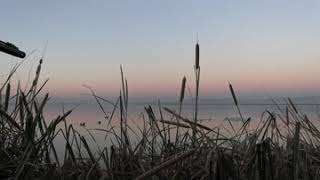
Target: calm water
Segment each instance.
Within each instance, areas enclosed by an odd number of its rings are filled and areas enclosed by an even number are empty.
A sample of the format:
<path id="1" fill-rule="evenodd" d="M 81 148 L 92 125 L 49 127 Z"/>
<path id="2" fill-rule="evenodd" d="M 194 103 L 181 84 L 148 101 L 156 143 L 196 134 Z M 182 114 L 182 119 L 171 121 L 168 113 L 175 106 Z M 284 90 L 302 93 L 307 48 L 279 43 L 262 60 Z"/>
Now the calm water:
<path id="1" fill-rule="evenodd" d="M 47 105 L 45 111 L 48 120 L 52 119 L 63 112 L 63 107 L 65 111 L 74 108 L 73 113 L 68 118 L 68 123 L 74 124 L 76 126 L 85 121 L 87 128 L 93 128 L 97 126 L 99 121 L 101 121 L 102 125 L 108 122 L 105 118 L 104 114 L 94 99 L 88 98 L 80 100 L 57 99 L 53 98 Z M 199 106 L 198 119 L 205 121 L 214 122 L 222 121 L 227 117 L 231 118 L 236 117 L 240 117 L 236 107 L 233 103 L 232 99 L 200 99 Z M 244 98 L 238 101 L 241 112 L 245 118 L 251 117 L 251 119 L 260 119 L 262 113 L 266 110 L 279 113 L 279 108 L 283 110 L 288 102 L 283 98 L 278 98 L 273 100 L 265 98 L 250 98 L 244 99 Z M 128 106 L 128 117 L 129 121 L 134 121 L 138 122 L 143 112 L 147 118 L 144 108 L 150 105 L 153 109 L 156 116 L 160 119 L 158 100 L 143 100 L 132 100 Z M 320 109 L 320 97 L 302 97 L 300 98 L 293 98 L 293 100 L 300 112 L 302 112 L 313 118 L 317 117 L 317 113 Z M 192 119 L 194 107 L 192 100 L 186 100 L 182 106 L 182 116 Z M 177 101 L 165 100 L 167 101 L 160 101 L 161 107 L 167 107 L 178 112 L 179 108 Z M 100 101 L 108 117 L 110 117 L 113 110 L 114 106 L 108 103 Z M 119 121 L 119 110 L 117 109 L 114 114 L 113 121 Z M 109 101 L 115 104 L 117 100 L 111 100 Z M 168 113 L 163 111 L 164 116 L 167 117 Z M 274 102 L 278 104 L 276 106 Z"/>
<path id="2" fill-rule="evenodd" d="M 88 133 L 87 129 L 97 129 L 95 128 L 106 129 L 109 120 L 114 107 L 110 104 L 105 102 L 101 102 L 104 109 L 109 119 L 106 119 L 104 114 L 96 102 L 93 98 L 78 99 L 78 100 L 57 99 L 53 98 L 47 105 L 45 112 L 45 116 L 48 122 L 63 112 L 63 107 L 66 111 L 70 109 L 75 108 L 73 112 L 67 119 L 68 124 L 72 124 L 88 141 L 90 145 L 93 149 L 100 149 L 111 144 L 110 138 L 105 139 L 106 132 L 91 130 L 90 132 L 95 136 L 96 144 L 91 138 Z M 222 126 L 230 128 L 225 118 L 234 119 L 239 117 L 239 115 L 235 105 L 233 104 L 232 99 L 200 99 L 198 118 L 204 124 L 211 127 Z M 286 101 L 282 99 L 278 99 L 274 100 L 280 105 L 276 106 L 272 100 L 264 98 L 255 99 L 251 98 L 244 99 L 239 99 L 240 109 L 245 119 L 250 118 L 255 122 L 259 121 L 263 112 L 266 110 L 273 112 L 281 113 L 279 109 L 285 110 Z M 128 123 L 132 128 L 138 132 L 138 126 L 143 127 L 143 118 L 148 119 L 148 117 L 143 108 L 150 105 L 153 109 L 157 119 L 160 119 L 158 100 L 143 100 L 133 100 L 129 103 L 128 110 Z M 316 105 L 320 102 L 320 98 L 310 97 L 305 97 L 303 98 L 293 98 L 294 103 L 297 104 L 299 111 L 308 115 L 310 119 L 317 121 L 319 118 L 318 114 L 320 105 Z M 186 100 L 183 105 L 182 110 L 182 116 L 192 119 L 193 115 L 193 104 L 191 100 Z M 161 102 L 161 107 L 166 107 L 178 111 L 179 107 L 177 101 L 166 100 Z M 61 136 L 56 139 L 57 150 L 59 154 L 63 154 L 65 143 Z M 119 127 L 119 110 L 116 110 L 111 123 L 114 126 Z M 164 111 L 163 112 L 164 119 L 169 120 L 172 116 Z M 86 123 L 86 129 L 81 127 L 80 123 Z M 238 121 L 239 122 L 234 122 L 236 127 L 242 123 Z M 138 138 L 133 133 L 131 137 L 133 139 Z M 109 100 L 115 104 L 116 100 Z M 101 124 L 97 123 L 101 120 Z"/>

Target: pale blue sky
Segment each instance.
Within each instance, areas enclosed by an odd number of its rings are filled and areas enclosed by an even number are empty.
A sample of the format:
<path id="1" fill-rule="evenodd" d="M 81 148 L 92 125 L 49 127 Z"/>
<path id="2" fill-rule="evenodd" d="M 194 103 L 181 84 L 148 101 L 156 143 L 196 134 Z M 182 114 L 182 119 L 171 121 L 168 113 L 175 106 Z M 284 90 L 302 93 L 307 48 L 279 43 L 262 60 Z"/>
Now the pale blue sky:
<path id="1" fill-rule="evenodd" d="M 40 49 L 27 59 L 17 78 L 24 80 L 30 67 L 34 68 L 45 44 L 48 40 L 48 47 L 45 58 L 43 76 L 50 79 L 47 89 L 54 95 L 76 95 L 86 91 L 81 84 L 88 84 L 101 93 L 113 95 L 118 93 L 120 85 L 119 64 L 123 65 L 132 95 L 147 95 L 178 94 L 182 77 L 186 75 L 191 87 L 193 80 L 192 71 L 194 60 L 194 44 L 198 33 L 201 50 L 201 92 L 206 95 L 217 94 L 224 94 L 229 80 L 241 91 L 245 93 L 258 92 L 305 94 L 319 95 L 320 86 L 316 78 L 320 76 L 320 50 L 320 1 L 218 1 L 164 0 L 98 1 L 65 1 L 60 0 L 52 1 L 34 1 L 2 0 L 0 6 L 1 40 L 10 41 L 28 52 L 34 49 Z M 16 60 L 6 55 L 0 54 L 0 72 L 4 75 Z"/>

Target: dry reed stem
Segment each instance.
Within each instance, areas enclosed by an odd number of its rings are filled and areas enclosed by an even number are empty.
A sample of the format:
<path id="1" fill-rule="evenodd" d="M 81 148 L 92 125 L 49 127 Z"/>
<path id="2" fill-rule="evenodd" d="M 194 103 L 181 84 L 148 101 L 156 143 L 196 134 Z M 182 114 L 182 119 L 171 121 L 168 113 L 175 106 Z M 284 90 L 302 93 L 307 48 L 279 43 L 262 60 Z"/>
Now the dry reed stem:
<path id="1" fill-rule="evenodd" d="M 168 167 L 169 166 L 178 162 L 179 161 L 184 159 L 194 154 L 195 153 L 195 149 L 191 149 L 185 152 L 180 155 L 175 155 L 170 158 L 170 160 L 168 160 L 159 165 L 148 171 L 142 174 L 135 178 L 135 180 L 140 180 L 145 179 Z"/>

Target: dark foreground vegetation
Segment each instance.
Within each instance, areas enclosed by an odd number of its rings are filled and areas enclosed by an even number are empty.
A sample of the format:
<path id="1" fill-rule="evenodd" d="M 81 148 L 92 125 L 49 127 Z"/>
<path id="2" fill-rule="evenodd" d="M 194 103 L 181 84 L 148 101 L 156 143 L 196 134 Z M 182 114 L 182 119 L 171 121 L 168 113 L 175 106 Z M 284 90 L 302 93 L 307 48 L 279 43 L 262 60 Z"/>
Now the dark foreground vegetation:
<path id="1" fill-rule="evenodd" d="M 147 105 L 145 109 L 146 117 L 142 126 L 134 133 L 128 123 L 128 88 L 126 80 L 121 69 L 122 85 L 121 94 L 116 102 L 108 102 L 115 105 L 111 115 L 107 120 L 109 126 L 97 130 L 105 133 L 107 137 L 113 139 L 112 143 L 108 144 L 102 149 L 91 148 L 86 137 L 82 136 L 67 119 L 72 110 L 64 112 L 54 120 L 45 119 L 43 110 L 49 98 L 48 94 L 38 96 L 46 82 L 38 84 L 42 61 L 38 65 L 35 76 L 28 89 L 22 89 L 19 84 L 15 88 L 11 88 L 10 80 L 19 65 L 15 66 L 0 90 L 1 95 L 0 112 L 0 179 L 64 179 L 71 180 L 82 179 L 187 179 L 242 180 L 277 180 L 320 179 L 320 132 L 314 120 L 309 120 L 308 116 L 297 110 L 293 102 L 289 98 L 286 108 L 275 112 L 265 111 L 255 127 L 250 126 L 253 120 L 242 116 L 238 106 L 236 95 L 230 84 L 230 91 L 242 121 L 242 126 L 238 128 L 234 127 L 233 122 L 229 122 L 228 127 L 208 127 L 199 122 L 197 117 L 199 80 L 200 75 L 199 56 L 199 47 L 197 47 L 195 68 L 196 86 L 194 101 L 194 118 L 181 117 L 181 112 L 187 79 L 183 78 L 179 101 L 180 105 L 178 110 L 162 107 L 159 100 L 159 108 L 153 109 Z M 63 136 L 65 149 L 62 159 L 57 152 L 53 141 L 58 136 Z M 113 126 L 111 122 L 115 113 L 121 113 L 117 126 Z M 107 100 L 90 91 L 98 104 Z M 138 139 L 130 139 L 132 133 L 137 134 Z M 171 118 L 165 119 L 164 113 L 169 114 Z M 158 111 L 161 115 L 157 118 L 154 111 Z M 10 103 L 13 107 L 9 108 Z"/>

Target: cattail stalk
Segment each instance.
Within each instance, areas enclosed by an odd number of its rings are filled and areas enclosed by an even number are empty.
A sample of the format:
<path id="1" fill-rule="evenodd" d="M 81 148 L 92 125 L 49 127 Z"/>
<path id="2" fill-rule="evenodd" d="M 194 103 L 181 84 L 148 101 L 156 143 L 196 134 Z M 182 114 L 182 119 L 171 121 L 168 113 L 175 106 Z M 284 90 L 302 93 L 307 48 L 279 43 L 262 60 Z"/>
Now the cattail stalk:
<path id="1" fill-rule="evenodd" d="M 233 98 L 233 100 L 236 106 L 240 116 L 244 124 L 244 120 L 240 110 L 239 107 L 238 101 L 233 88 L 230 82 L 229 83 L 229 88 Z"/>
<path id="2" fill-rule="evenodd" d="M 186 82 L 186 78 L 184 75 L 182 82 L 180 95 L 179 104 L 179 116 L 181 116 L 182 106 L 183 101 L 185 92 Z M 176 145 L 178 145 L 179 141 L 179 126 L 177 126 L 176 137 Z M 180 121 L 180 119 L 178 116 L 177 118 L 177 122 L 179 125 Z"/>
<path id="3" fill-rule="evenodd" d="M 233 88 L 230 82 L 229 83 L 229 88 L 233 98 L 233 100 L 235 104 L 241 119 L 243 124 L 244 129 L 246 133 L 247 135 L 248 133 L 245 127 L 244 128 L 245 122 L 245 121 L 240 110 L 237 98 Z"/>
<path id="4" fill-rule="evenodd" d="M 200 73 L 200 67 L 199 63 L 200 49 L 199 45 L 197 42 L 195 49 L 196 53 L 195 51 L 195 76 L 196 84 L 195 105 L 194 122 L 197 123 L 198 106 L 199 87 Z M 194 142 L 196 138 L 196 134 L 195 127 L 193 129 L 193 142 Z"/>

